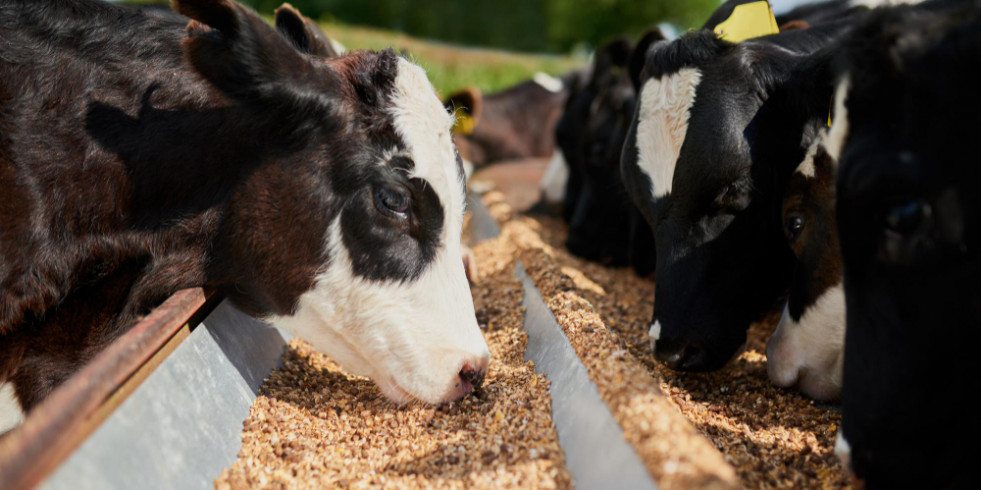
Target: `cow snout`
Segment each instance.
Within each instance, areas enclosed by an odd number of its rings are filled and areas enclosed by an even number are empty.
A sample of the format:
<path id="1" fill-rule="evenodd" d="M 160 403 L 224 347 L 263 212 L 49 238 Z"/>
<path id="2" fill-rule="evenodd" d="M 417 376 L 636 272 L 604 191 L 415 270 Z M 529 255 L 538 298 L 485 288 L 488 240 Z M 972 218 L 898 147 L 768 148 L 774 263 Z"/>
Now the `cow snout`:
<path id="1" fill-rule="evenodd" d="M 469 360 L 463 363 L 458 374 L 458 380 L 455 386 L 454 393 L 448 401 L 452 401 L 460 398 L 470 393 L 478 391 L 481 387 L 488 370 L 489 356 L 485 356 Z"/>
<path id="2" fill-rule="evenodd" d="M 697 344 L 662 337 L 656 341 L 654 353 L 656 359 L 662 362 L 672 369 L 684 371 L 701 371 L 708 370 L 708 357 L 706 349 Z"/>

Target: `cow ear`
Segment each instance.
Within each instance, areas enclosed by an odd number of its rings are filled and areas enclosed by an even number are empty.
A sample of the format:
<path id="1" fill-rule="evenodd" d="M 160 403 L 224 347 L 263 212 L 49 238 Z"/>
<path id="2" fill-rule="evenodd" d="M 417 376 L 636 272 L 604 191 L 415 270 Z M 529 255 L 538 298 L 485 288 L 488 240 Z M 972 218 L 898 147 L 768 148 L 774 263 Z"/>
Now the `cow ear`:
<path id="1" fill-rule="evenodd" d="M 328 37 L 315 22 L 304 16 L 294 7 L 290 3 L 285 3 L 275 10 L 275 27 L 295 48 L 304 53 L 321 57 L 333 57 L 339 55 L 334 50 Z"/>
<path id="2" fill-rule="evenodd" d="M 594 62 L 593 71 L 591 75 L 590 84 L 595 87 L 600 87 L 605 85 L 609 82 L 611 78 L 621 75 L 626 66 L 632 51 L 632 44 L 626 39 L 622 38 L 618 38 L 605 44 L 597 51 Z"/>
<path id="3" fill-rule="evenodd" d="M 479 90 L 473 87 L 468 87 L 450 95 L 444 102 L 444 106 L 455 116 L 455 122 L 453 128 L 453 132 L 461 134 L 471 134 L 479 119 L 482 108 L 482 96 Z"/>
<path id="4" fill-rule="evenodd" d="M 647 56 L 647 52 L 651 45 L 656 42 L 666 40 L 665 36 L 659 27 L 655 27 L 645 33 L 638 42 L 633 51 L 628 62 L 628 70 L 630 77 L 635 89 L 639 90 L 641 84 L 640 79 Z"/>
<path id="5" fill-rule="evenodd" d="M 199 74 L 230 97 L 243 102 L 267 101 L 279 95 L 298 93 L 296 89 L 314 77 L 312 66 L 289 42 L 254 12 L 230 0 L 174 0 L 174 10 L 192 19 L 186 27 L 187 35 L 183 43 L 185 58 Z"/>

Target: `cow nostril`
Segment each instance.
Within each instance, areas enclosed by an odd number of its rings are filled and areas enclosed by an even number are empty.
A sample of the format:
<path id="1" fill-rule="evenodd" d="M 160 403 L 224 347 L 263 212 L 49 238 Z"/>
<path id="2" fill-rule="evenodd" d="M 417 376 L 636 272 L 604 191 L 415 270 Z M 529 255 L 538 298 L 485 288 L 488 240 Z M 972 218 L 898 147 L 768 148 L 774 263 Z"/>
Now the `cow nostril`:
<path id="1" fill-rule="evenodd" d="M 674 370 L 682 358 L 685 350 L 685 345 L 681 343 L 668 339 L 659 339 L 655 344 L 655 359 L 666 364 Z"/>
<path id="2" fill-rule="evenodd" d="M 473 368 L 470 364 L 465 364 L 459 373 L 459 376 L 462 381 L 470 385 L 470 389 L 466 390 L 466 392 L 479 390 L 483 382 L 486 372 L 484 369 Z"/>
<path id="3" fill-rule="evenodd" d="M 702 346 L 695 344 L 667 341 L 662 339 L 657 342 L 655 350 L 655 358 L 664 363 L 671 369 L 682 371 L 703 371 L 711 369 L 710 363 L 708 357 L 708 353 Z"/>

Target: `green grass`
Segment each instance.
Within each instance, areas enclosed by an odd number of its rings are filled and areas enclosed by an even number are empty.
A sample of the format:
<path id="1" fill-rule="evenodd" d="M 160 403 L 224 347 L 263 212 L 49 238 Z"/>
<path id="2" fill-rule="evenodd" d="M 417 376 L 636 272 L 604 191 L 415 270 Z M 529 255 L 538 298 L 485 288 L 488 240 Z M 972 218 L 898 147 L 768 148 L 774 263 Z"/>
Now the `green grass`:
<path id="1" fill-rule="evenodd" d="M 408 53 L 409 58 L 425 68 L 431 81 L 443 97 L 458 89 L 467 86 L 475 86 L 485 92 L 496 91 L 531 77 L 534 73 L 540 71 L 557 76 L 586 64 L 587 60 L 582 56 L 535 55 L 457 46 L 417 39 L 397 32 L 330 22 L 320 24 L 326 33 L 343 44 L 349 49 L 381 49 L 389 47 Z"/>

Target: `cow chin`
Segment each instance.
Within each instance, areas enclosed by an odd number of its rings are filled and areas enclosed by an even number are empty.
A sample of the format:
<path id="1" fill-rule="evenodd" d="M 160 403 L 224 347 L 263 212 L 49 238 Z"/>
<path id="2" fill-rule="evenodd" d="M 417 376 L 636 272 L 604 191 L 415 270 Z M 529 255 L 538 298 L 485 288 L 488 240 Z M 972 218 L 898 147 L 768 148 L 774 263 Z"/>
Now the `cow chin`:
<path id="1" fill-rule="evenodd" d="M 741 335 L 730 335 L 725 338 L 700 336 L 692 336 L 690 331 L 667 327 L 655 316 L 649 331 L 649 340 L 656 359 L 662 362 L 670 368 L 679 371 L 704 372 L 720 369 L 744 350 L 746 345 L 746 335 L 743 329 Z M 734 328 L 726 331 L 735 332 Z"/>
<path id="2" fill-rule="evenodd" d="M 348 260 L 333 260 L 330 267 L 316 279 L 314 288 L 301 296 L 293 315 L 268 318 L 271 323 L 311 342 L 314 348 L 328 355 L 350 373 L 371 378 L 387 398 L 399 404 L 417 401 L 434 404 L 456 400 L 479 386 L 487 367 L 490 354 L 476 321 L 468 284 L 461 264 L 459 247 L 445 247 L 430 266 L 414 281 L 373 281 L 352 275 Z"/>

